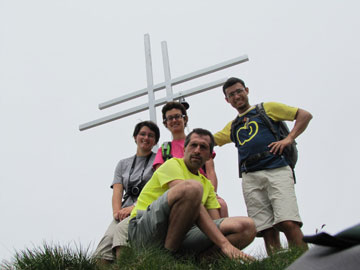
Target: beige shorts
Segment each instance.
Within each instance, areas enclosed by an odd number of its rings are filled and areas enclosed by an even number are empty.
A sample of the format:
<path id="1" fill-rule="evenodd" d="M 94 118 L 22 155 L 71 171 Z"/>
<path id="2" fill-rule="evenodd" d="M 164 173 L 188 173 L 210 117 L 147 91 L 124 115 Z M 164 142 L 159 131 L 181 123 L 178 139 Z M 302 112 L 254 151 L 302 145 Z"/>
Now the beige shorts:
<path id="1" fill-rule="evenodd" d="M 112 222 L 109 226 L 103 237 L 97 247 L 94 253 L 94 257 L 100 258 L 111 261 L 115 260 L 116 257 L 114 248 L 121 246 L 129 246 L 128 239 L 128 224 L 131 217 L 128 217 L 121 221 L 121 222 L 114 220 Z"/>
<path id="2" fill-rule="evenodd" d="M 244 197 L 247 208 L 248 216 L 254 219 L 256 226 L 258 232 L 268 229 L 283 221 L 293 221 L 298 222 L 301 227 L 303 225 L 300 217 L 295 193 L 293 176 L 291 168 L 288 166 L 277 168 L 257 171 L 242 174 L 242 185 Z"/>

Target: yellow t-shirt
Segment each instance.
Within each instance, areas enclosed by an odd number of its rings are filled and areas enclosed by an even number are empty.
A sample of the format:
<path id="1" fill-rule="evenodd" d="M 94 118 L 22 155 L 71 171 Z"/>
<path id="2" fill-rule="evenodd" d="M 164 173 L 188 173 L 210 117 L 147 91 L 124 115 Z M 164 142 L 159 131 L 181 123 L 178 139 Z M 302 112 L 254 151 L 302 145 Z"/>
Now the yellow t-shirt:
<path id="1" fill-rule="evenodd" d="M 130 216 L 132 218 L 136 216 L 138 210 L 145 210 L 151 203 L 157 199 L 169 189 L 168 183 L 174 180 L 187 180 L 192 179 L 200 182 L 203 186 L 203 190 L 202 203 L 206 209 L 212 209 L 221 208 L 216 198 L 216 194 L 213 186 L 210 181 L 203 175 L 199 173 L 195 175 L 190 172 L 186 166 L 182 158 L 172 158 L 166 162 L 155 171 L 151 179 L 147 183 L 144 187 L 138 198 L 136 205 L 132 211 Z"/>
<path id="2" fill-rule="evenodd" d="M 277 121 L 294 121 L 298 108 L 285 105 L 285 104 L 274 102 L 268 102 L 263 104 L 266 113 L 272 120 Z M 232 121 L 228 122 L 224 128 L 220 131 L 214 134 L 215 143 L 220 146 L 232 142 L 230 137 Z M 238 116 L 242 116 L 246 114 L 251 110 L 255 109 L 255 106 L 251 106 L 248 110 Z"/>

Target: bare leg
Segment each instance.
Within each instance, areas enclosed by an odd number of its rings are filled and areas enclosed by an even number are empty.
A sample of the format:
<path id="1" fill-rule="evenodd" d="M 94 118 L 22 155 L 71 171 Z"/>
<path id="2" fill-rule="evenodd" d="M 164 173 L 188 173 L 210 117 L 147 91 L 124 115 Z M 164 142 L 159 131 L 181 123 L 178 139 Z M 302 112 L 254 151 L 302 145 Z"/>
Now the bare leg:
<path id="1" fill-rule="evenodd" d="M 270 228 L 262 231 L 263 237 L 264 240 L 267 253 L 269 256 L 278 250 L 282 249 L 281 248 L 280 237 L 279 231 L 274 228 Z"/>
<path id="2" fill-rule="evenodd" d="M 233 217 L 229 218 L 225 218 L 223 222 L 220 225 L 220 230 L 236 248 L 242 249 L 249 245 L 254 239 L 256 235 L 256 230 L 255 225 L 252 219 L 247 217 Z"/>
<path id="3" fill-rule="evenodd" d="M 275 225 L 278 229 L 284 233 L 287 239 L 289 246 L 294 246 L 301 247 L 305 249 L 309 248 L 308 247 L 307 245 L 303 240 L 303 234 L 300 228 L 299 224 L 293 221 L 284 221 Z"/>
<path id="4" fill-rule="evenodd" d="M 109 265 L 113 263 L 113 261 L 108 260 L 100 258 L 99 257 L 96 261 L 97 270 L 98 269 L 108 269 Z"/>
<path id="5" fill-rule="evenodd" d="M 115 248 L 116 258 L 119 259 L 121 255 L 122 249 L 123 251 L 123 246 L 119 246 Z"/>
<path id="6" fill-rule="evenodd" d="M 224 236 L 228 239 L 231 244 L 237 248 L 242 249 L 249 245 L 254 239 L 256 235 L 256 230 L 255 225 L 252 219 L 247 217 L 233 217 L 229 218 L 225 218 L 220 225 L 220 230 Z M 255 259 L 241 251 L 234 252 L 230 249 L 226 255 L 231 258 L 239 258 L 245 261 L 252 261 Z M 219 252 L 219 247 L 215 246 L 203 252 L 200 256 L 203 257 L 213 258 L 214 252 Z"/>
<path id="7" fill-rule="evenodd" d="M 169 190 L 168 195 L 168 203 L 171 209 L 170 212 L 168 230 L 164 246 L 167 249 L 171 251 L 176 251 L 180 247 L 183 240 L 186 234 L 194 224 L 199 215 L 200 208 L 203 190 L 202 184 L 194 180 L 186 180 L 176 185 Z"/>

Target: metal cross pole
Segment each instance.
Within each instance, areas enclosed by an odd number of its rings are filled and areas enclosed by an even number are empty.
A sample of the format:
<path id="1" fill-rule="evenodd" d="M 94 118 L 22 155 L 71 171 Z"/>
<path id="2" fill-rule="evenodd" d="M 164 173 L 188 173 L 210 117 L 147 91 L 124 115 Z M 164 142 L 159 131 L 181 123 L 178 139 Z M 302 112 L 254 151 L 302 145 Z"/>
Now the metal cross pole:
<path id="1" fill-rule="evenodd" d="M 144 38 L 145 52 L 146 67 L 147 79 L 147 88 L 149 104 L 150 120 L 151 120 L 156 123 L 155 99 L 153 87 L 153 78 L 152 65 L 151 54 L 150 39 L 149 34 L 146 34 Z"/>
<path id="2" fill-rule="evenodd" d="M 104 109 L 145 95 L 149 95 L 149 103 L 140 105 L 123 111 L 82 124 L 79 127 L 80 131 L 92 128 L 140 112 L 150 109 L 150 119 L 156 123 L 156 118 L 155 107 L 160 106 L 171 100 L 183 98 L 216 88 L 222 85 L 227 80 L 225 78 L 215 81 L 187 90 L 179 92 L 174 94 L 172 91 L 172 86 L 204 76 L 217 71 L 222 70 L 247 61 L 249 60 L 247 55 L 245 55 L 202 69 L 196 71 L 173 79 L 171 79 L 169 62 L 168 58 L 166 42 L 162 42 L 162 47 L 165 81 L 159 84 L 153 85 L 151 59 L 150 41 L 148 33 L 145 36 L 145 46 L 147 78 L 147 88 L 142 89 L 126 95 L 99 104 L 99 109 Z M 166 88 L 167 92 L 166 97 L 155 100 L 154 95 L 154 91 L 158 91 L 163 89 Z"/>
<path id="3" fill-rule="evenodd" d="M 173 94 L 171 82 L 171 77 L 169 60 L 167 46 L 166 40 L 161 43 L 162 48 L 163 64 L 165 81 L 166 93 L 166 97 L 168 102 L 172 101 L 173 99 Z"/>

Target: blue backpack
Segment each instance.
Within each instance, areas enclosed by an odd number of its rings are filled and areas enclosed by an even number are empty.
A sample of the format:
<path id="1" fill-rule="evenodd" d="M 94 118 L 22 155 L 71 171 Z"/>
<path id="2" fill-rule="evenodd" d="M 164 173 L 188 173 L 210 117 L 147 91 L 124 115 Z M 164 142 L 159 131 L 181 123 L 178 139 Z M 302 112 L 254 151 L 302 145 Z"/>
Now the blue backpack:
<path id="1" fill-rule="evenodd" d="M 275 123 L 266 113 L 262 103 L 256 105 L 256 111 L 266 125 L 274 136 L 277 142 L 287 137 L 290 132 L 287 124 L 283 121 L 276 122 L 278 125 L 279 132 L 277 132 L 277 128 L 275 127 Z M 287 162 L 291 168 L 293 172 L 294 180 L 295 182 L 295 174 L 294 169 L 298 159 L 298 152 L 295 140 L 292 144 L 287 146 L 284 150 L 282 154 Z M 236 117 L 232 123 L 231 128 L 231 134 L 233 133 L 234 127 L 237 123 L 238 117 Z M 239 167 L 240 178 L 241 176 L 241 172 Z"/>
<path id="2" fill-rule="evenodd" d="M 256 105 L 256 109 L 262 119 L 269 129 L 270 129 L 274 136 L 277 141 L 279 141 L 287 137 L 290 132 L 288 127 L 286 123 L 283 121 L 279 121 L 279 133 L 277 133 L 273 123 L 273 120 L 269 118 L 269 117 L 266 113 L 262 103 Z M 288 163 L 290 167 L 294 170 L 296 164 L 298 159 L 298 152 L 296 144 L 297 144 L 295 140 L 291 145 L 289 145 L 284 149 L 283 154 L 284 157 Z"/>

